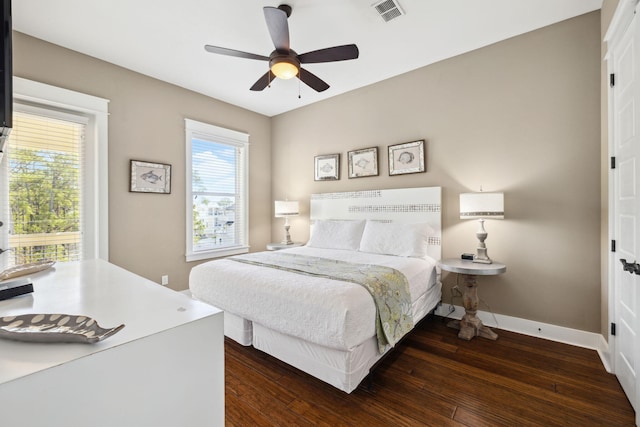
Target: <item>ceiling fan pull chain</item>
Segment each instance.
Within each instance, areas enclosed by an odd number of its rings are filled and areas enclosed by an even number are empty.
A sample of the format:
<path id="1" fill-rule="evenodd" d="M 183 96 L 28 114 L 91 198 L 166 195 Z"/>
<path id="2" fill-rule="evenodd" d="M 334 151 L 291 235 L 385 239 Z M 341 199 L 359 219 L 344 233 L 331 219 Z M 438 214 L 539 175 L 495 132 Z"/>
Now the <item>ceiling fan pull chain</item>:
<path id="1" fill-rule="evenodd" d="M 298 98 L 301 99 L 301 81 L 298 77 Z"/>

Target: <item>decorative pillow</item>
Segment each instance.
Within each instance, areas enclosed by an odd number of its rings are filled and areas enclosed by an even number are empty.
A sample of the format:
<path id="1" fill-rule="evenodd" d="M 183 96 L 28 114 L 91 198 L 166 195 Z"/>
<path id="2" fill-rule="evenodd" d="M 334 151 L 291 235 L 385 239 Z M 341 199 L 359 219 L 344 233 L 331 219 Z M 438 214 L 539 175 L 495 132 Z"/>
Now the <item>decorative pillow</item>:
<path id="1" fill-rule="evenodd" d="M 435 232 L 427 223 L 408 224 L 404 223 L 387 223 L 372 221 L 367 221 L 364 230 L 360 244 L 359 251 L 364 252 L 409 257 L 415 257 L 422 258 L 426 256 L 427 250 L 427 238 Z"/>
<path id="2" fill-rule="evenodd" d="M 332 220 L 318 220 L 314 224 L 309 242 L 308 241 L 307 246 L 319 248 L 335 249 L 358 250 L 363 231 L 365 225 L 365 221 L 354 221 L 346 220 L 342 221 Z"/>

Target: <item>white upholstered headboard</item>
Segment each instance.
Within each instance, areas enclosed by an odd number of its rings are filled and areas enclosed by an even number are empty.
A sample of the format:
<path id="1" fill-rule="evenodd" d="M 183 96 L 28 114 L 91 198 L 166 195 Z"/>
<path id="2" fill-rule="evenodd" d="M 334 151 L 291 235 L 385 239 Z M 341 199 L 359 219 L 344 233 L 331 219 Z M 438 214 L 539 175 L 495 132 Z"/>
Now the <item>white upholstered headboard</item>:
<path id="1" fill-rule="evenodd" d="M 311 226 L 317 220 L 335 219 L 340 220 L 356 220 L 367 219 L 388 222 L 420 223 L 426 222 L 434 229 L 435 234 L 429 238 L 427 254 L 437 260 L 441 260 L 441 187 L 423 187 L 414 188 L 379 190 L 370 190 L 330 193 L 312 194 L 310 202 L 310 218 Z"/>

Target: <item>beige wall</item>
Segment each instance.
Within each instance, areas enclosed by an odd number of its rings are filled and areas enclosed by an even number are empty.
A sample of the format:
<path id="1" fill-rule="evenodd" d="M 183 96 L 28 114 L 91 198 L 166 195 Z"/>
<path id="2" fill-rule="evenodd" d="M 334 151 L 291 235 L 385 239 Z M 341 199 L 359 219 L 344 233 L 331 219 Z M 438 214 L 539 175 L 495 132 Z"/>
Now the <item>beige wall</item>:
<path id="1" fill-rule="evenodd" d="M 185 262 L 185 151 L 184 117 L 250 133 L 250 222 L 252 247 L 263 248 L 270 239 L 271 227 L 271 122 L 269 118 L 60 47 L 19 33 L 14 33 L 14 75 L 21 77 L 109 99 L 109 229 L 110 261 L 129 270 L 159 283 L 162 275 L 169 274 L 170 288 L 185 289 L 188 285 L 188 273 L 194 264 Z M 129 193 L 129 164 L 130 158 L 172 164 L 171 195 Z"/>
<path id="2" fill-rule="evenodd" d="M 301 200 L 303 215 L 291 221 L 294 241 L 308 238 L 308 205 L 310 193 L 363 189 L 411 187 L 440 185 L 443 189 L 443 255 L 450 258 L 475 249 L 476 222 L 459 220 L 458 193 L 478 190 L 481 184 L 486 191 L 505 191 L 506 220 L 487 222 L 489 256 L 506 263 L 509 271 L 502 276 L 481 279 L 480 296 L 494 312 L 594 332 L 601 331 L 600 226 L 600 12 L 594 12 L 402 75 L 274 118 L 272 138 L 273 197 Z M 389 177 L 386 150 L 388 145 L 425 138 L 428 173 Z M 347 179 L 346 153 L 350 150 L 376 146 L 380 152 L 380 177 Z M 341 152 L 341 180 L 332 182 L 313 182 L 313 156 Z M 453 275 L 446 275 L 443 300 L 449 302 Z M 281 239 L 282 221 L 273 220 L 272 239 Z"/>

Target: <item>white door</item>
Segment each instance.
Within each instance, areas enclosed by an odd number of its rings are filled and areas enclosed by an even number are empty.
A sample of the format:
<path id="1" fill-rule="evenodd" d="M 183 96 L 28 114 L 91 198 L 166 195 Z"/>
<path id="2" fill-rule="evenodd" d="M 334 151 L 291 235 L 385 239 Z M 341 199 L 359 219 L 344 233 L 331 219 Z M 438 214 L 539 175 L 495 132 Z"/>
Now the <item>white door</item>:
<path id="1" fill-rule="evenodd" d="M 614 290 L 614 318 L 616 329 L 614 352 L 614 367 L 615 373 L 636 412 L 636 423 L 640 425 L 640 388 L 639 384 L 640 374 L 640 337 L 639 313 L 640 307 L 640 266 L 636 262 L 640 263 L 640 175 L 637 170 L 640 165 L 640 33 L 636 28 L 638 20 L 634 17 L 627 29 L 611 48 L 613 61 L 610 65 L 615 75 L 615 84 L 612 89 L 612 117 L 613 136 L 612 147 L 616 165 L 612 170 L 614 235 L 617 245 L 609 267 L 613 270 Z M 621 260 L 625 260 L 627 264 L 625 269 Z"/>

